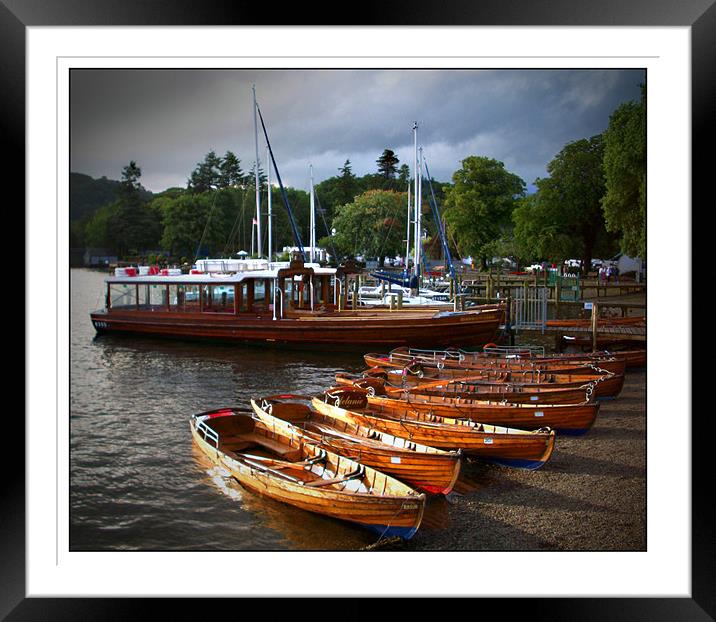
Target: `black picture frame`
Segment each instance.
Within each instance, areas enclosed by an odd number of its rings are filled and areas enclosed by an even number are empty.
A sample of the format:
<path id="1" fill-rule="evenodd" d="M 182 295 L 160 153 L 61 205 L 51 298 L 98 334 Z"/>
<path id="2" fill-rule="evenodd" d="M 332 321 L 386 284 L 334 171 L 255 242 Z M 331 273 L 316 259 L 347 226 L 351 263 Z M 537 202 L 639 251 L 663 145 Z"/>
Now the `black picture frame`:
<path id="1" fill-rule="evenodd" d="M 716 142 L 710 118 L 716 108 L 716 14 L 715 0 L 618 0 L 586 1 L 484 0 L 480 2 L 461 0 L 448 3 L 363 3 L 360 8 L 361 25 L 608 26 L 690 26 L 692 39 L 692 197 L 706 204 L 706 186 L 711 179 L 709 157 L 697 157 Z M 283 19 L 285 25 L 337 25 L 342 6 L 314 3 L 307 12 L 305 5 L 283 5 L 280 11 L 266 11 L 264 7 L 210 0 L 199 3 L 188 0 L 125 0 L 119 3 L 108 0 L 0 0 L 0 93 L 0 135 L 5 151 L 15 155 L 5 166 L 6 179 L 25 179 L 25 48 L 26 26 L 172 25 L 263 25 L 267 16 Z M 524 612 L 532 619 L 571 620 L 707 620 L 716 617 L 716 532 L 708 507 L 713 469 L 707 458 L 707 415 L 692 418 L 692 598 L 560 598 L 541 604 L 535 599 L 481 599 L 479 606 L 471 600 L 459 608 L 475 615 L 497 612 L 509 618 Z M 25 598 L 25 484 L 24 477 L 3 477 L 0 567 L 0 616 L 15 620 L 82 618 L 113 620 L 132 616 L 167 615 L 164 599 Z M 358 599 L 343 618 L 373 615 L 373 599 Z M 198 613 L 204 606 L 199 599 L 182 600 L 182 614 Z M 407 612 L 402 603 L 381 602 L 380 613 Z M 672 413 L 676 424 L 685 423 L 691 416 L 691 412 Z M 13 456 L 14 472 L 24 463 Z M 20 198 L 24 202 L 24 184 L 18 183 Z M 681 330 L 681 338 L 691 340 L 691 334 Z"/>

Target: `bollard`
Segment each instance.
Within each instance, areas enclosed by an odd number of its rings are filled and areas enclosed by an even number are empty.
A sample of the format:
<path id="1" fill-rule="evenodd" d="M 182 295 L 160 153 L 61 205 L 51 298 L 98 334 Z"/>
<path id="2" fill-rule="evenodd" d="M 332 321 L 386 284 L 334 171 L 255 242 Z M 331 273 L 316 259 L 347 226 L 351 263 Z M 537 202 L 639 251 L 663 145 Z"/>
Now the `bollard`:
<path id="1" fill-rule="evenodd" d="M 402 309 L 403 303 L 403 294 L 402 290 L 399 290 L 397 296 L 397 307 L 398 309 Z"/>

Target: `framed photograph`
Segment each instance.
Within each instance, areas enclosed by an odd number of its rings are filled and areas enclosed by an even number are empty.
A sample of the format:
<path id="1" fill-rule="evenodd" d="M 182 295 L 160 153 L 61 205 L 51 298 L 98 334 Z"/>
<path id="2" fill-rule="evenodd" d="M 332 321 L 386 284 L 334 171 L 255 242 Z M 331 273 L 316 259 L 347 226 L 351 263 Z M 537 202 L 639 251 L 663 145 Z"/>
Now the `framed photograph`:
<path id="1" fill-rule="evenodd" d="M 369 597 L 480 597 L 501 611 L 548 612 L 536 599 L 549 598 L 549 615 L 708 620 L 714 616 L 714 530 L 705 511 L 704 422 L 691 416 L 691 204 L 705 178 L 705 160 L 691 155 L 714 136 L 706 126 L 714 93 L 716 11 L 709 1 L 658 8 L 620 3 L 542 7 L 526 2 L 476 7 L 422 7 L 411 17 L 373 14 L 360 26 L 262 24 L 257 10 L 130 4 L 28 6 L 17 0 L 1 0 L 3 141 L 15 155 L 8 172 L 26 180 L 26 366 L 25 480 L 4 491 L 3 596 L 0 611 L 11 620 L 157 611 L 163 597 L 360 597 L 357 611 L 368 613 Z M 442 207 L 460 210 L 459 181 L 474 173 L 517 186 L 507 192 L 523 212 L 524 240 L 538 231 L 535 194 L 553 191 L 545 181 L 566 159 L 601 152 L 611 117 L 629 105 L 646 113 L 649 286 L 633 281 L 650 316 L 648 369 L 625 381 L 634 405 L 631 421 L 611 402 L 599 402 L 600 417 L 612 417 L 610 427 L 580 447 L 580 437 L 565 437 L 545 470 L 503 475 L 506 463 L 463 467 L 462 490 L 434 501 L 374 469 L 335 464 L 321 451 L 256 440 L 275 411 L 302 421 L 286 400 L 322 393 L 342 372 L 361 373 L 364 353 L 341 356 L 336 341 L 305 352 L 300 347 L 257 347 L 231 318 L 255 314 L 272 343 L 280 319 L 311 322 L 356 304 L 361 281 L 349 271 L 357 264 L 379 274 L 430 274 L 434 285 L 443 276 L 429 260 L 428 238 L 440 260 L 467 248 L 458 234 L 474 223 L 439 215 Z M 364 497 L 400 498 L 391 519 L 373 520 L 377 506 L 360 510 L 362 528 L 336 521 L 329 494 L 319 515 L 256 494 L 240 473 L 278 478 L 288 490 L 298 477 L 285 472 L 288 453 L 300 467 L 300 488 L 331 492 L 336 482 Z M 589 262 L 602 287 L 617 287 L 618 239 L 551 267 L 549 251 L 529 250 L 536 264 L 519 271 L 525 285 L 565 277 L 563 299 L 585 325 L 598 305 L 582 294 L 572 271 Z M 512 255 L 494 225 L 482 302 L 505 308 L 489 262 Z M 385 314 L 428 295 L 413 282 L 391 299 L 396 282 L 379 290 Z M 375 207 L 359 205 L 363 191 L 381 208 L 378 233 L 361 241 L 360 226 Z M 237 443 L 222 463 L 217 439 L 232 407 Z M 440 344 L 449 350 L 450 315 L 469 312 L 458 295 L 434 316 L 446 319 Z M 400 367 L 404 388 L 420 362 L 414 350 Z M 356 338 L 378 353 L 384 337 L 377 328 Z M 482 257 L 463 252 L 458 270 L 478 272 Z M 213 333 L 242 347 L 193 345 Z M 112 330 L 129 324 L 142 338 L 114 337 Z M 231 258 L 233 277 L 211 257 Z M 184 331 L 189 345 L 160 337 Z M 582 233 L 567 227 L 560 235 L 577 239 Z M 475 231 L 491 227 L 487 211 Z M 431 535 L 413 538 L 421 522 Z"/>

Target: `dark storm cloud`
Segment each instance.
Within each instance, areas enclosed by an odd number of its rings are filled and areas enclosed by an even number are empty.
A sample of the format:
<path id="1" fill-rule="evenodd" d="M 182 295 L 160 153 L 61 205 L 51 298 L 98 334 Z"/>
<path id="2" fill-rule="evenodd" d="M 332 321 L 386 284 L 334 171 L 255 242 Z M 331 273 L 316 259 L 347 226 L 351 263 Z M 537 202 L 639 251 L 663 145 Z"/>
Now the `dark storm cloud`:
<path id="1" fill-rule="evenodd" d="M 335 174 L 346 159 L 350 159 L 357 175 L 376 171 L 375 160 L 386 147 L 395 150 L 402 163 L 413 164 L 412 123 L 420 122 L 420 137 L 433 177 L 447 181 L 465 156 L 476 154 L 497 158 L 529 184 L 546 173 L 546 165 L 567 142 L 595 135 L 607 128 L 609 116 L 620 103 L 639 97 L 639 83 L 646 79 L 643 70 L 584 70 L 287 70 L 73 70 L 71 76 L 71 169 L 97 177 L 119 178 L 123 166 L 133 158 L 142 167 L 144 186 L 154 191 L 185 184 L 189 173 L 211 148 L 220 154 L 231 149 L 241 158 L 244 169 L 250 169 L 255 159 L 251 86 L 253 82 L 283 180 L 288 185 L 307 188 L 309 163 L 313 163 L 316 182 Z M 260 160 L 265 161 L 265 141 L 260 137 Z"/>

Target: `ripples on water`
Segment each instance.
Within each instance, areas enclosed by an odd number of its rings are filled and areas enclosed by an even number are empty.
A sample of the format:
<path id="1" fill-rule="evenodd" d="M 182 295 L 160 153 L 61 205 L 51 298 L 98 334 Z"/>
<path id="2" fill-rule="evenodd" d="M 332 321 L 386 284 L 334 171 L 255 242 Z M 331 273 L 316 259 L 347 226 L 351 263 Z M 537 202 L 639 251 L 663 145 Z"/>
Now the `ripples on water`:
<path id="1" fill-rule="evenodd" d="M 374 542 L 376 537 L 361 528 L 306 512 L 248 492 L 202 455 L 192 442 L 189 426 L 190 414 L 228 405 L 248 406 L 250 398 L 282 392 L 314 392 L 330 385 L 337 371 L 357 371 L 363 367 L 361 353 L 310 352 L 204 344 L 147 338 L 96 336 L 88 313 L 101 304 L 104 273 L 75 268 L 71 272 L 70 550 L 260 550 L 313 549 L 353 550 Z"/>

